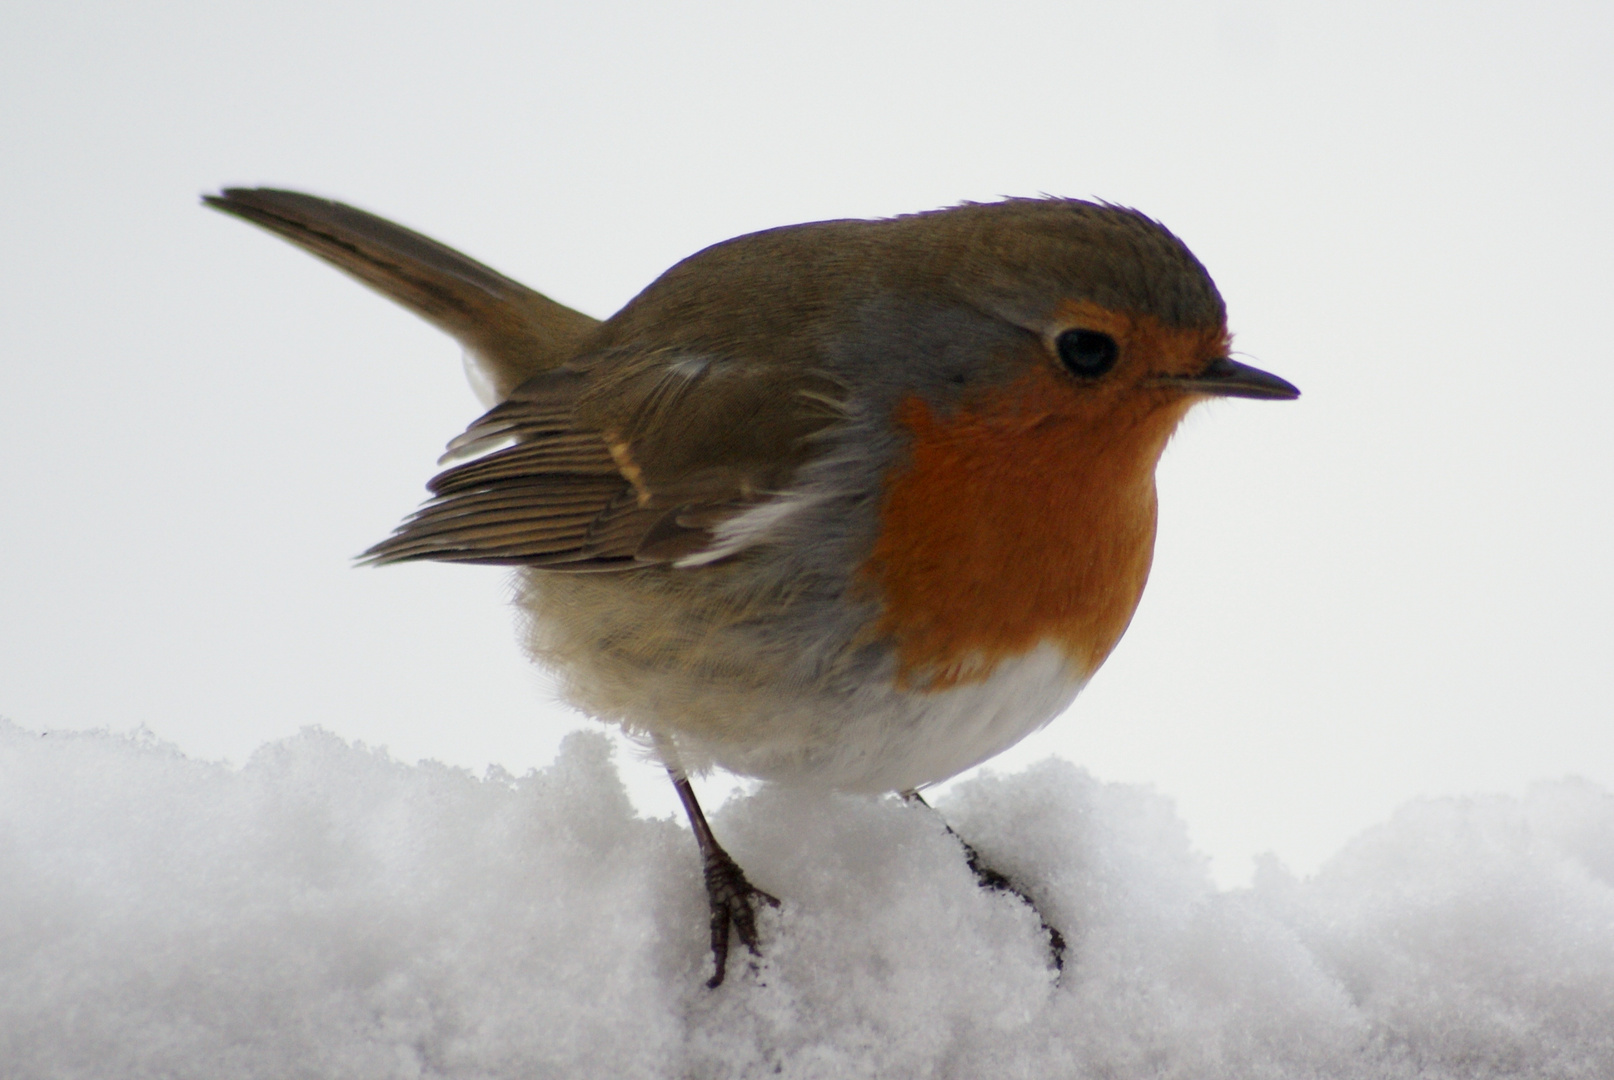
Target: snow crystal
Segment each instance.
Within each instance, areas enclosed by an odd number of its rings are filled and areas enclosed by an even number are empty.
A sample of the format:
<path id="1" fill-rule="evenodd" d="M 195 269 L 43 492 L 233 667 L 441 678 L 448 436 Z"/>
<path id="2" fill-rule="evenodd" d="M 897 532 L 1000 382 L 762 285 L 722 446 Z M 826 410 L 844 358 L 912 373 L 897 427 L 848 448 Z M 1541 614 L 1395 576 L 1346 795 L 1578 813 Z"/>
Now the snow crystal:
<path id="1" fill-rule="evenodd" d="M 241 769 L 191 760 L 153 740 L 97 734 L 31 734 L 0 722 L 0 1073 L 8 1077 L 1195 1077 L 1614 1077 L 1614 795 L 1581 781 L 1540 785 L 1526 797 L 1423 801 L 1360 837 L 1308 881 L 1268 860 L 1249 889 L 1218 893 L 1168 801 L 1143 788 L 1103 783 L 1061 761 L 959 785 L 934 813 L 890 799 L 832 797 L 769 787 L 726 803 L 712 824 L 755 883 L 785 900 L 760 918 L 764 957 L 736 952 L 727 984 L 710 992 L 704 900 L 693 843 L 680 823 L 636 817 L 601 735 L 571 735 L 554 766 L 521 777 L 406 764 L 316 730 L 264 748 Z M 978 889 L 943 818 L 1029 893 L 1070 944 L 1063 974 L 1053 968 L 1039 917 L 1013 896 Z"/>

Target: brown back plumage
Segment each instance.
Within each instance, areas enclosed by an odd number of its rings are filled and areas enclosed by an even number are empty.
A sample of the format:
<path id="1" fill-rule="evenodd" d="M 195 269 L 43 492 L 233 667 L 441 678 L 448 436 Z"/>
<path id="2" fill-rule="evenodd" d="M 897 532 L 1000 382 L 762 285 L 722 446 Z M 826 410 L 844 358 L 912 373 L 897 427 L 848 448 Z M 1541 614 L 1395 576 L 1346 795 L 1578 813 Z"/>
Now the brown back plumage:
<path id="1" fill-rule="evenodd" d="M 1004 342 L 1040 329 L 1054 300 L 1077 293 L 1110 307 L 1148 312 L 1172 325 L 1220 324 L 1221 302 L 1204 271 L 1175 237 L 1141 215 L 1114 207 L 1063 200 L 1012 200 L 880 221 L 836 221 L 774 229 L 714 245 L 675 266 L 604 324 L 571 310 L 426 237 L 349 206 L 288 191 L 229 189 L 207 203 L 277 232 L 458 337 L 492 377 L 501 402 L 451 443 L 426 505 L 362 557 L 373 564 L 418 560 L 531 565 L 562 570 L 608 570 L 709 557 L 744 547 L 724 525 L 784 493 L 854 396 L 869 410 L 892 406 L 897 391 L 926 393 L 929 385 L 985 384 L 998 377 Z M 967 372 L 949 354 L 971 357 Z"/>

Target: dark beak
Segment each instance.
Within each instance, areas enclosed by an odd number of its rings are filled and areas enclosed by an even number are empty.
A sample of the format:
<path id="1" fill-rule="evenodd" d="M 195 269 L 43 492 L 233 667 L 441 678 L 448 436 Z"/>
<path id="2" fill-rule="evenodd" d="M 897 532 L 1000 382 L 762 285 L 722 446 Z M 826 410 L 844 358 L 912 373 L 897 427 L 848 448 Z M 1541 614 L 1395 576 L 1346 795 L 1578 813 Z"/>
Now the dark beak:
<path id="1" fill-rule="evenodd" d="M 1207 368 L 1198 375 L 1170 377 L 1162 381 L 1191 393 L 1213 396 L 1240 397 L 1261 399 L 1290 400 L 1301 396 L 1298 388 L 1278 376 L 1224 357 L 1213 359 Z"/>

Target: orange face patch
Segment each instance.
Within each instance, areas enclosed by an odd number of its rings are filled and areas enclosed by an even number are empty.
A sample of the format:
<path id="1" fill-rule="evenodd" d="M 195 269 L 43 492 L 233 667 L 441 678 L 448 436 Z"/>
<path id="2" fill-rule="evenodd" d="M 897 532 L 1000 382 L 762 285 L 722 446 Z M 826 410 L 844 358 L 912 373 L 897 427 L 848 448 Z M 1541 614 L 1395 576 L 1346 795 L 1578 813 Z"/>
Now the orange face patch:
<path id="1" fill-rule="evenodd" d="M 893 419 L 911 434 L 909 459 L 886 482 L 880 535 L 862 572 L 884 601 L 877 631 L 895 642 L 905 683 L 935 690 L 986 679 L 1001 661 L 1052 642 L 1084 676 L 1096 670 L 1125 631 L 1140 598 L 1151 565 L 1156 519 L 1154 472 L 1160 452 L 1192 400 L 1146 385 L 1136 372 L 1109 388 L 1080 388 L 1051 363 L 1041 363 L 1009 386 L 975 397 L 945 416 L 916 396 L 901 402 Z M 1143 355 L 1154 374 L 1194 370 L 1225 344 L 1225 335 L 1115 324 L 1125 317 L 1106 312 L 1104 323 L 1083 312 L 1082 326 L 1111 333 L 1135 358 L 1144 329 L 1153 337 Z"/>

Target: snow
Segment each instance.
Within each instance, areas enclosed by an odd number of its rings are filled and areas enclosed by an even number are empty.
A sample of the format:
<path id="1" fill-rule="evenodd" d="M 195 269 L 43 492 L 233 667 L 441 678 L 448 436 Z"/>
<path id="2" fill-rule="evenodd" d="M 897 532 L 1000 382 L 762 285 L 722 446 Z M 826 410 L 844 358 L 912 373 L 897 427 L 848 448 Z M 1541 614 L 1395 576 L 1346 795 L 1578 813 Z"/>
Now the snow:
<path id="1" fill-rule="evenodd" d="M 1353 841 L 1314 877 L 1300 881 L 1269 859 L 1249 889 L 1217 892 L 1168 800 L 1145 788 L 1105 783 L 1055 759 L 1015 775 L 985 775 L 954 788 L 937 810 L 996 867 L 1021 881 L 1071 946 L 1064 974 L 1053 971 L 1036 915 L 1013 897 L 979 890 L 939 816 L 892 799 L 833 797 L 769 788 L 733 798 L 712 816 L 715 830 L 757 884 L 785 900 L 761 916 L 764 958 L 739 953 L 726 985 L 709 992 L 704 904 L 693 844 L 681 823 L 636 817 L 603 735 L 571 735 L 553 766 L 521 777 L 405 763 L 315 729 L 263 748 L 241 769 L 192 759 L 146 737 L 30 733 L 0 721 L 0 1074 L 9 1077 L 1194 1077 L 1614 1077 L 1614 794 L 1574 779 L 1539 785 L 1525 796 L 1419 801 Z"/>

